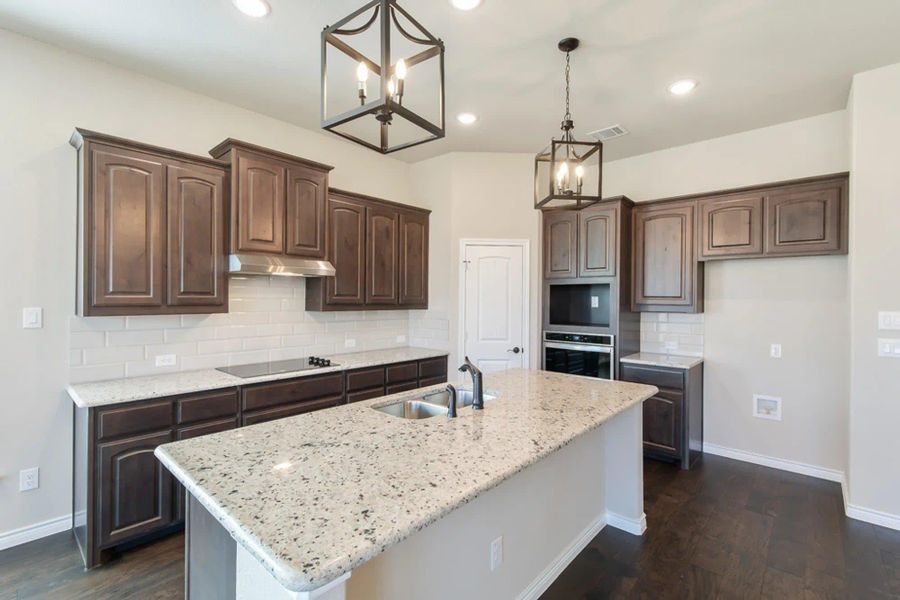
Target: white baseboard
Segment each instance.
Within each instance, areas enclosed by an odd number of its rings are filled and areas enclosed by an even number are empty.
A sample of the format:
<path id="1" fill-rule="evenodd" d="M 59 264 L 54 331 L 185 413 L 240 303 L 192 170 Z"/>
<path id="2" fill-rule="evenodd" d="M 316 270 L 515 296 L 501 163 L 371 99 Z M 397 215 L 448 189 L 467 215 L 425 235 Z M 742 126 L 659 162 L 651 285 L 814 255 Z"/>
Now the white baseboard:
<path id="1" fill-rule="evenodd" d="M 0 550 L 6 549 L 51 535 L 65 531 L 70 530 L 72 526 L 72 515 L 68 514 L 28 526 L 6 532 L 0 533 Z"/>
<path id="2" fill-rule="evenodd" d="M 891 514 L 876 510 L 845 503 L 846 515 L 851 518 L 863 521 L 872 524 L 900 531 L 900 515 Z"/>
<path id="3" fill-rule="evenodd" d="M 633 519 L 611 512 L 607 512 L 607 524 L 610 526 L 634 535 L 640 536 L 644 534 L 647 528 L 646 523 L 646 515 L 642 513 L 640 519 Z"/>
<path id="4" fill-rule="evenodd" d="M 564 549 L 524 591 L 518 596 L 518 600 L 537 600 L 549 587 L 563 571 L 575 558 L 607 524 L 607 515 L 603 515 L 590 524 L 568 547 Z"/>
<path id="5" fill-rule="evenodd" d="M 773 457 L 756 453 L 725 447 L 704 442 L 702 450 L 706 453 L 786 471 L 835 482 L 842 483 L 844 479 L 844 472 L 837 470 Z"/>

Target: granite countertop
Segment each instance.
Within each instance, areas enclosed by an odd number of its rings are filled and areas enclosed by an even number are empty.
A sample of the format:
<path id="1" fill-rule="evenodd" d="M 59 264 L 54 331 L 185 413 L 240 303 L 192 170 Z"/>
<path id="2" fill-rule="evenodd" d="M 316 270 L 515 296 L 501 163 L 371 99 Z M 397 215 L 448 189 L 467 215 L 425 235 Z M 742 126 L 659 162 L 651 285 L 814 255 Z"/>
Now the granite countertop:
<path id="1" fill-rule="evenodd" d="M 656 387 L 533 370 L 518 369 L 485 374 L 485 390 L 499 396 L 487 401 L 483 412 L 462 407 L 456 420 L 439 416 L 419 421 L 400 419 L 370 408 L 423 394 L 421 389 L 198 438 L 161 445 L 155 455 L 244 548 L 253 555 L 289 590 L 304 591 L 318 588 L 367 561 L 426 526 L 628 408 L 654 395 Z"/>
<path id="2" fill-rule="evenodd" d="M 67 387 L 68 393 L 78 407 L 87 408 L 210 390 L 284 379 L 288 379 L 414 360 L 419 360 L 447 355 L 448 351 L 410 347 L 397 348 L 324 356 L 339 364 L 307 371 L 281 373 L 250 378 L 242 378 L 211 369 L 74 384 Z"/>
<path id="3" fill-rule="evenodd" d="M 661 354 L 640 352 L 621 358 L 620 362 L 625 363 L 683 369 L 689 369 L 703 362 L 703 357 L 698 357 L 680 356 Z"/>

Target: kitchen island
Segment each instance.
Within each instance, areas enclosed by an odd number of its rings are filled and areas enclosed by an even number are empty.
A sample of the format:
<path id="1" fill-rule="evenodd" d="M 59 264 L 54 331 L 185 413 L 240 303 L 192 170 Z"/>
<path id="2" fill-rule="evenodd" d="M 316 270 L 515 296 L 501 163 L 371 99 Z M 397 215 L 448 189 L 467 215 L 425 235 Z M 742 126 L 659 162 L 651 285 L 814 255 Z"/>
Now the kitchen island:
<path id="1" fill-rule="evenodd" d="M 186 593 L 189 598 L 328 598 L 536 598 L 576 554 L 607 524 L 639 535 L 644 531 L 641 443 L 641 402 L 658 391 L 652 386 L 520 369 L 485 375 L 485 389 L 491 396 L 482 412 L 462 407 L 457 418 L 402 419 L 373 409 L 442 388 L 437 386 L 161 446 L 155 455 L 188 490 Z"/>

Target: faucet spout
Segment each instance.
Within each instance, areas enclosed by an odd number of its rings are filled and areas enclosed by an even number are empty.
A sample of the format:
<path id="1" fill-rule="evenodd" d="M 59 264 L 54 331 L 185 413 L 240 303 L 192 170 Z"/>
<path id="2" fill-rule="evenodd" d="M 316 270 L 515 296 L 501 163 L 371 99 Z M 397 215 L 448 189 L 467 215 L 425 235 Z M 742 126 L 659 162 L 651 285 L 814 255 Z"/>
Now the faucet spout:
<path id="1" fill-rule="evenodd" d="M 473 382 L 473 402 L 472 406 L 473 410 L 482 410 L 484 407 L 483 382 L 483 375 L 480 369 L 466 356 L 463 364 L 459 368 L 459 372 L 467 372 L 471 375 Z"/>
<path id="2" fill-rule="evenodd" d="M 449 393 L 448 404 L 448 418 L 457 418 L 457 391 L 456 387 L 449 383 L 446 387 L 447 392 Z"/>

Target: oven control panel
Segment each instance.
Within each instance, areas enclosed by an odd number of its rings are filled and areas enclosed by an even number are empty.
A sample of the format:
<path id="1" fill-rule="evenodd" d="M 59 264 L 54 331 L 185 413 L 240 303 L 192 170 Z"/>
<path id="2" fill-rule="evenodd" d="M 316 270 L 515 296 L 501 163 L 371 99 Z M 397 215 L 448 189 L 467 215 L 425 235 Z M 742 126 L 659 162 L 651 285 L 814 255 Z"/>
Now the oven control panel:
<path id="1" fill-rule="evenodd" d="M 565 333 L 561 332 L 545 332 L 544 337 L 545 341 L 561 342 L 565 342 L 583 344 L 602 345 L 613 346 L 613 335 L 593 334 Z"/>

